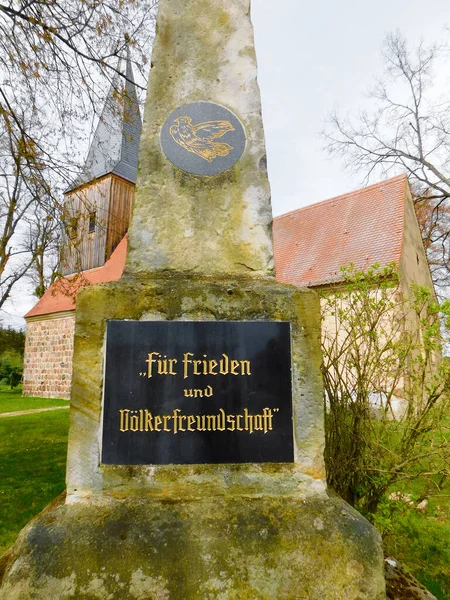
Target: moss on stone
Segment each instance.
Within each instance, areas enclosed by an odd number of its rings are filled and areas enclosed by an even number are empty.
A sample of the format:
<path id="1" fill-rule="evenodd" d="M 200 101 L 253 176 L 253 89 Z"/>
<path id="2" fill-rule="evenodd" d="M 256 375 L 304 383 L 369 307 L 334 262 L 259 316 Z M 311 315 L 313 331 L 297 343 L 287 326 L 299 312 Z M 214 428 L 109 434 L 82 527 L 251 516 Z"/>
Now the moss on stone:
<path id="1" fill-rule="evenodd" d="M 259 168 L 260 160 L 265 154 L 251 25 L 248 14 L 250 3 L 243 1 L 231 4 L 224 1 L 189 0 L 181 6 L 178 0 L 167 0 L 161 5 L 158 17 L 158 30 L 152 54 L 153 68 L 151 74 L 141 143 L 138 180 L 133 218 L 130 229 L 127 271 L 136 273 L 186 269 L 190 272 L 244 274 L 257 277 L 273 274 L 273 252 L 270 231 L 270 192 L 266 171 Z M 225 106 L 234 112 L 244 125 L 247 137 L 246 149 L 239 162 L 225 173 L 209 177 L 199 177 L 185 173 L 171 164 L 161 152 L 160 130 L 170 113 L 179 106 L 196 101 L 212 101 Z"/>
<path id="2" fill-rule="evenodd" d="M 342 598 L 349 600 L 380 600 L 384 598 L 383 561 L 379 537 L 374 528 L 338 499 L 230 498 L 220 500 L 210 499 L 194 502 L 132 501 L 110 502 L 100 506 L 77 505 L 60 507 L 47 513 L 22 533 L 12 553 L 1 593 L 5 600 L 44 599 L 52 582 L 53 598 L 104 599 L 162 598 L 168 600 L 236 599 L 327 600 Z M 338 529 L 344 513 L 348 524 L 345 535 Z M 62 594 L 70 582 L 72 594 Z"/>

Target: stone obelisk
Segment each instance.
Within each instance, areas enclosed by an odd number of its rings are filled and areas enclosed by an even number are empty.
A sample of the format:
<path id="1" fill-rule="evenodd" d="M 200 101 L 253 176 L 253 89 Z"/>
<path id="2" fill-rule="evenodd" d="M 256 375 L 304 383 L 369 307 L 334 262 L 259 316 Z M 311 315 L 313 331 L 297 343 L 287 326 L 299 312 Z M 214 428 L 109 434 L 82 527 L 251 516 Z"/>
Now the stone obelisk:
<path id="1" fill-rule="evenodd" d="M 382 553 L 379 536 L 370 524 L 340 499 L 327 494 L 323 458 L 324 445 L 319 306 L 316 294 L 275 283 L 272 247 L 270 198 L 249 0 L 160 0 L 139 160 L 139 174 L 129 236 L 129 249 L 124 277 L 117 282 L 86 288 L 78 296 L 66 502 L 50 508 L 26 527 L 4 562 L 5 574 L 0 594 L 5 600 L 74 598 L 78 599 L 229 600 L 258 599 L 295 600 L 380 600 L 385 598 Z"/>

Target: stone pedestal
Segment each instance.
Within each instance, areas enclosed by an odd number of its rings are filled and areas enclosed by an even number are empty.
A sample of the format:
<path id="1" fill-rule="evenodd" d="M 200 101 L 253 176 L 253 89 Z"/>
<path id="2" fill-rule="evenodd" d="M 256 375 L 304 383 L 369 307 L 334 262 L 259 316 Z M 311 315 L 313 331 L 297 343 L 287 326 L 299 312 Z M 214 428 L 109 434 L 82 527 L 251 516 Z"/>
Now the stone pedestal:
<path id="1" fill-rule="evenodd" d="M 321 495 L 241 495 L 212 496 L 205 489 L 203 498 L 179 497 L 152 499 L 105 500 L 100 504 L 60 506 L 43 515 L 22 533 L 17 545 L 16 558 L 1 590 L 3 600 L 62 599 L 91 600 L 95 599 L 176 600 L 380 600 L 384 597 L 383 560 L 376 531 L 342 500 Z M 231 478 L 240 476 L 230 468 Z"/>
<path id="2" fill-rule="evenodd" d="M 289 486 L 289 493 L 296 493 L 305 477 L 321 490 L 325 490 L 323 454 L 324 435 L 323 430 L 322 385 L 320 370 L 321 357 L 319 345 L 320 326 L 318 299 L 314 293 L 301 291 L 292 286 L 279 285 L 272 280 L 258 280 L 246 278 L 225 278 L 187 277 L 173 274 L 169 277 L 131 277 L 112 283 L 85 289 L 78 298 L 67 475 L 67 497 L 70 504 L 97 495 L 106 495 L 121 498 L 131 495 L 152 496 L 177 496 L 182 493 L 192 497 L 202 497 L 205 490 L 219 489 L 219 493 L 262 494 L 273 488 Z M 105 333 L 107 321 L 121 319 L 144 321 L 176 320 L 286 321 L 291 322 L 295 463 L 289 467 L 277 466 L 266 475 L 261 471 L 262 465 L 241 465 L 237 467 L 238 478 L 249 485 L 235 488 L 234 478 L 226 472 L 227 466 L 151 466 L 133 467 L 101 464 L 101 423 Z M 278 480 L 278 469 L 290 468 L 291 473 L 284 483 Z"/>
<path id="3" fill-rule="evenodd" d="M 320 371 L 318 298 L 314 294 L 262 280 L 189 278 L 174 276 L 168 279 L 128 279 L 83 290 L 78 300 L 66 504 L 49 509 L 23 531 L 7 559 L 1 598 L 9 600 L 74 598 L 78 599 L 239 600 L 245 599 L 380 600 L 384 597 L 383 557 L 378 533 L 367 521 L 340 499 L 328 495 L 324 478 L 322 385 Z M 102 465 L 100 461 L 104 338 L 107 319 L 141 320 L 290 320 L 292 328 L 293 394 L 295 462 L 291 464 L 193 465 L 137 466 Z"/>

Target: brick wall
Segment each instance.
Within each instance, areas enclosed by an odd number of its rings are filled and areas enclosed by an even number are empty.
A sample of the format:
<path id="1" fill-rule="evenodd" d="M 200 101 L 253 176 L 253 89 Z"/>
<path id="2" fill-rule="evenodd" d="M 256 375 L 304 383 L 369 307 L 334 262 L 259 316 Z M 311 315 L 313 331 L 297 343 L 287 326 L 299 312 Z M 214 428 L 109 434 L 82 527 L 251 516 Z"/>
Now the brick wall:
<path id="1" fill-rule="evenodd" d="M 72 372 L 72 366 L 74 335 L 74 325 L 75 321 L 74 314 L 60 318 L 48 318 L 37 321 L 31 321 L 27 323 L 24 364 L 23 387 L 23 395 L 29 396 L 63 398 L 69 400 Z"/>

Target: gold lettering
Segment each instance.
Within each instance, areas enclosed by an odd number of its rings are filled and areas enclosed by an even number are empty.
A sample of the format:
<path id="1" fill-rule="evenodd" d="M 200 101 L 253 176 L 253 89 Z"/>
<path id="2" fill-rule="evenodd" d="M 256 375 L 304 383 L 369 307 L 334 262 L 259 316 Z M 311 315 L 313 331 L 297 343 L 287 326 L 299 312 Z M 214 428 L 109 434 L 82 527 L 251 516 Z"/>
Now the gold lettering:
<path id="1" fill-rule="evenodd" d="M 227 355 L 223 353 L 222 355 L 223 357 L 224 358 L 219 360 L 219 370 L 220 374 L 225 375 L 229 373 L 228 363 L 229 359 Z"/>
<path id="2" fill-rule="evenodd" d="M 213 389 L 211 386 L 207 386 L 204 390 L 198 388 L 190 389 L 184 389 L 183 392 L 185 397 L 191 398 L 195 398 L 210 397 L 213 395 Z"/>
<path id="3" fill-rule="evenodd" d="M 250 434 L 253 433 L 253 415 L 249 414 L 248 409 L 244 407 L 244 423 L 245 421 L 244 429 L 248 431 L 249 431 Z"/>
<path id="4" fill-rule="evenodd" d="M 251 374 L 250 367 L 251 369 L 250 361 L 248 360 L 241 360 L 241 375 L 251 375 Z"/>
<path id="5" fill-rule="evenodd" d="M 158 359 L 157 363 L 158 363 L 157 371 L 159 375 L 166 375 L 168 374 L 167 365 L 167 357 L 168 356 L 164 355 L 164 359 Z"/>
<path id="6" fill-rule="evenodd" d="M 220 408 L 219 411 L 219 415 L 217 415 L 217 430 L 222 431 L 226 430 L 225 429 L 225 413 L 224 409 Z"/>
<path id="7" fill-rule="evenodd" d="M 231 360 L 230 373 L 233 375 L 239 375 L 239 373 L 234 370 L 239 367 L 239 362 L 240 361 L 232 359 L 234 360 Z"/>
<path id="8" fill-rule="evenodd" d="M 160 356 L 160 354 L 156 352 L 152 352 L 148 354 L 148 359 L 144 362 L 148 363 L 148 378 L 151 378 L 152 376 L 153 364 L 156 364 L 157 361 L 153 358 L 154 354 L 156 356 Z"/>
<path id="9" fill-rule="evenodd" d="M 119 414 L 120 412 L 120 431 L 124 432 L 128 431 L 129 427 L 128 420 L 129 409 L 120 409 Z"/>
<path id="10" fill-rule="evenodd" d="M 227 426 L 227 430 L 232 431 L 236 430 L 235 429 L 235 415 L 228 415 L 227 418 L 227 422 L 229 425 Z"/>
<path id="11" fill-rule="evenodd" d="M 202 361 L 200 360 L 194 360 L 193 363 L 193 374 L 195 375 L 199 375 L 202 373 L 197 371 L 197 365 L 201 365 L 202 363 Z"/>
<path id="12" fill-rule="evenodd" d="M 145 409 L 145 431 L 153 431 L 154 428 L 153 427 L 152 421 L 153 417 L 152 418 L 152 413 Z"/>
<path id="13" fill-rule="evenodd" d="M 200 431 L 245 431 L 251 434 L 255 431 L 261 431 L 265 434 L 273 430 L 274 413 L 279 412 L 279 408 L 264 408 L 261 414 L 251 414 L 249 409 L 245 407 L 242 414 L 227 414 L 224 408 L 219 408 L 217 414 L 203 415 L 184 415 L 179 408 L 174 409 L 172 415 L 153 415 L 148 409 L 138 409 L 134 410 L 124 409 L 119 409 L 120 428 L 121 432 L 132 431 L 161 432 L 161 431 L 177 433 L 187 431 L 191 432 Z M 210 397 L 213 391 L 210 385 L 204 390 L 190 390 L 197 396 L 196 392 Z M 172 429 L 169 422 L 172 418 L 173 424 Z"/>
<path id="14" fill-rule="evenodd" d="M 176 434 L 177 434 L 178 428 L 178 413 L 181 412 L 180 409 L 174 409 L 172 418 L 173 420 L 174 425 L 173 426 L 173 433 Z"/>
<path id="15" fill-rule="evenodd" d="M 188 365 L 193 362 L 187 357 L 192 356 L 193 356 L 193 353 L 188 352 L 183 355 L 183 377 L 185 380 L 188 376 Z"/>
<path id="16" fill-rule="evenodd" d="M 216 415 L 208 415 L 206 416 L 207 422 L 207 430 L 210 431 L 215 431 L 216 429 Z"/>
<path id="17" fill-rule="evenodd" d="M 139 416 L 134 414 L 130 416 L 130 427 L 129 427 L 131 431 L 135 432 L 139 430 Z M 131 411 L 134 412 L 138 412 L 136 411 Z"/>
<path id="18" fill-rule="evenodd" d="M 197 430 L 200 431 L 206 431 L 206 420 L 205 415 L 199 415 L 196 417 L 197 421 Z"/>
<path id="19" fill-rule="evenodd" d="M 264 424 L 264 433 L 266 433 L 271 430 L 273 429 L 272 422 L 273 417 L 272 410 L 268 408 L 264 408 L 263 412 Z"/>
<path id="20" fill-rule="evenodd" d="M 194 353 L 188 352 L 183 355 L 183 378 L 186 379 L 190 374 L 197 375 L 226 375 L 230 374 L 235 375 L 251 375 L 251 362 L 247 360 L 230 359 L 226 353 L 223 353 L 219 361 L 215 359 L 208 359 L 207 355 L 203 353 L 203 359 L 194 359 Z M 168 359 L 168 361 L 160 359 L 152 361 L 164 366 L 158 366 L 158 369 L 167 368 L 165 363 L 169 362 L 169 374 L 177 374 L 171 367 L 178 361 L 175 359 Z"/>
<path id="21" fill-rule="evenodd" d="M 174 375 L 178 374 L 173 370 L 173 365 L 177 363 L 178 362 L 176 358 L 172 358 L 170 359 L 169 360 L 169 373 L 170 375 Z"/>
<path id="22" fill-rule="evenodd" d="M 254 418 L 254 429 L 258 431 L 262 431 L 263 429 L 263 415 L 259 414 L 255 414 L 253 418 Z"/>

